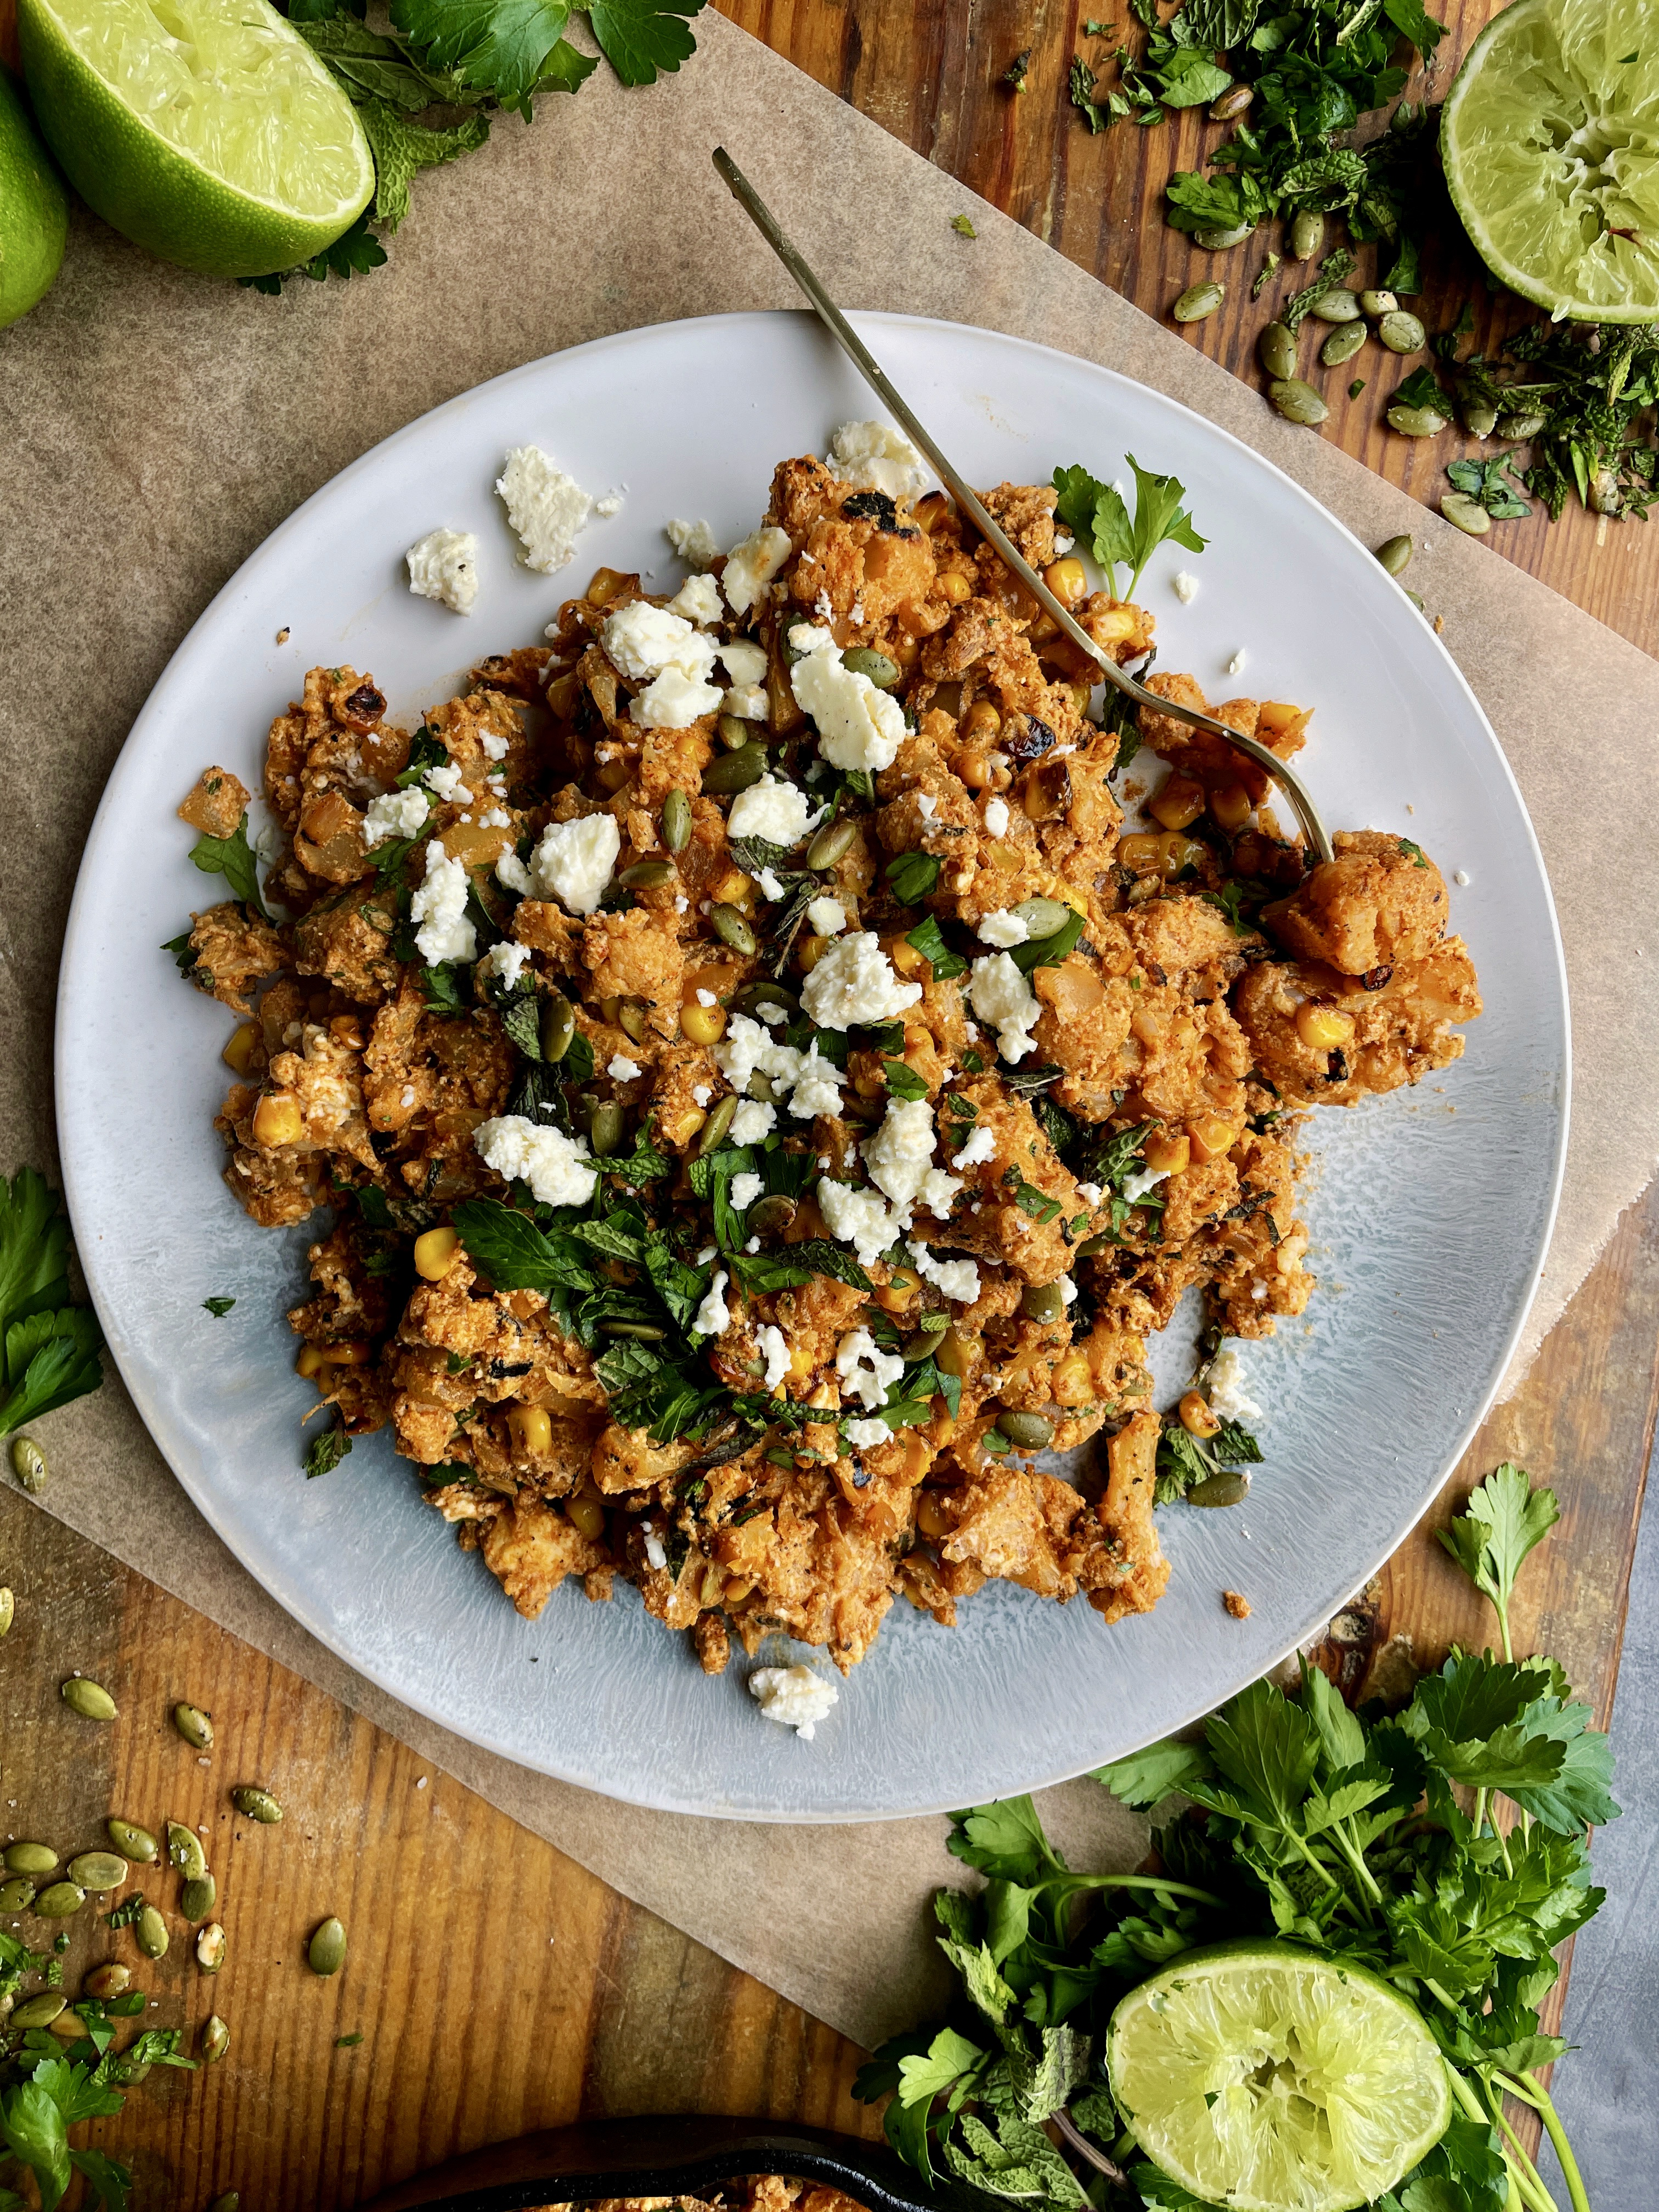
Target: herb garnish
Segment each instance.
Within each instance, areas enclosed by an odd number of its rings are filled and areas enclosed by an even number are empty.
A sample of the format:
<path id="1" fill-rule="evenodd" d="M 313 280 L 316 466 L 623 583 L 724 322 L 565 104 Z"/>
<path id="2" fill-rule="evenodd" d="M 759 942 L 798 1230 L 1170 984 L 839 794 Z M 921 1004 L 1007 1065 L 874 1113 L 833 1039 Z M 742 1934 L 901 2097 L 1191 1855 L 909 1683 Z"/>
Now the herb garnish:
<path id="1" fill-rule="evenodd" d="M 104 1339 L 92 1309 L 73 1298 L 68 1277 L 70 1224 L 60 1199 L 34 1170 L 22 1166 L 9 1183 L 0 1176 L 0 1375 L 5 1389 L 0 1401 L 0 1437 L 99 1388 L 103 1378 L 100 1356 Z"/>
<path id="2" fill-rule="evenodd" d="M 1182 507 L 1185 488 L 1172 476 L 1144 471 L 1133 455 L 1125 456 L 1136 483 L 1136 505 L 1133 520 L 1116 486 L 1094 479 L 1080 464 L 1054 471 L 1057 520 L 1080 542 L 1087 545 L 1104 571 L 1114 599 L 1132 599 L 1144 568 L 1159 544 L 1171 541 L 1194 552 L 1203 552 L 1207 543 L 1196 533 L 1189 514 Z M 1115 571 L 1119 563 L 1130 568 L 1127 587 L 1120 593 Z"/>
<path id="3" fill-rule="evenodd" d="M 198 838 L 188 856 L 202 872 L 222 874 L 233 896 L 262 919 L 270 920 L 260 896 L 257 876 L 258 856 L 249 844 L 246 836 L 247 814 L 245 810 L 232 837 L 222 839 L 204 834 Z"/>
<path id="4" fill-rule="evenodd" d="M 884 877 L 895 896 L 905 904 L 920 904 L 936 887 L 941 870 L 941 862 L 938 857 L 921 852 L 910 852 L 898 855 L 886 865 Z"/>
<path id="5" fill-rule="evenodd" d="M 1239 1422 L 1224 1419 L 1213 1437 L 1202 1439 L 1190 1433 L 1175 1415 L 1167 1416 L 1157 1453 L 1156 1502 L 1163 1504 L 1185 1497 L 1189 1488 L 1231 1466 L 1261 1463 L 1262 1455 L 1255 1437 Z"/>
<path id="6" fill-rule="evenodd" d="M 203 1303 L 204 1310 L 216 1318 L 224 1317 L 234 1306 L 237 1301 L 234 1297 L 217 1295 L 208 1297 Z"/>
<path id="7" fill-rule="evenodd" d="M 303 1466 L 307 1479 L 315 1479 L 332 1472 L 352 1449 L 352 1440 L 345 1429 L 343 1419 L 337 1417 L 335 1423 L 313 1440 L 304 1456 Z"/>

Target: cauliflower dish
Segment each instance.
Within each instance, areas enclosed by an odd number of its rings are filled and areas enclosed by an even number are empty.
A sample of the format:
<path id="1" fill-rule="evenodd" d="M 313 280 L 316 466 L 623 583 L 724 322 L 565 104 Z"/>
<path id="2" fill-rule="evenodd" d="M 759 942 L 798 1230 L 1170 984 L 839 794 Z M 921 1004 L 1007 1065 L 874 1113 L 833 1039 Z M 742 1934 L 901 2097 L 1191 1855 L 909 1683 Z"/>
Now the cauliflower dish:
<path id="1" fill-rule="evenodd" d="M 1152 1508 L 1259 1455 L 1200 1386 L 1166 1419 L 1152 1407 L 1146 1344 L 1191 1285 L 1207 1301 L 1207 1353 L 1302 1312 L 1313 1290 L 1296 1188 L 1305 1115 L 1415 1083 L 1457 1058 L 1480 996 L 1439 869 L 1408 839 L 1355 830 L 1322 866 L 1273 817 L 1267 776 L 1224 743 L 1149 710 L 1136 718 L 942 493 L 880 488 L 861 464 L 782 461 L 760 527 L 665 599 L 604 568 L 532 646 L 484 660 L 414 729 L 395 725 L 374 675 L 319 666 L 270 728 L 262 793 L 280 835 L 262 855 L 246 841 L 247 789 L 210 767 L 179 810 L 229 892 L 171 946 L 185 975 L 236 1017 L 220 1131 L 230 1190 L 259 1225 L 314 1224 L 297 1367 L 319 1393 L 309 1473 L 380 1429 L 525 1616 L 570 1576 L 598 1600 L 622 1577 L 713 1673 L 779 1631 L 852 1668 L 898 1597 L 944 1623 L 990 1577 L 1118 1620 L 1152 1608 L 1168 1579 Z M 1002 484 L 984 496 L 1006 532 L 1120 665 L 1152 652 L 1152 617 L 1091 586 L 1045 488 Z M 1239 696 L 1212 711 L 1287 760 L 1304 744 L 1306 708 Z M 1041 1460 L 1099 1437 L 1096 1470 L 1063 1480 Z M 1146 678 L 1169 701 L 1206 703 L 1190 676 Z"/>

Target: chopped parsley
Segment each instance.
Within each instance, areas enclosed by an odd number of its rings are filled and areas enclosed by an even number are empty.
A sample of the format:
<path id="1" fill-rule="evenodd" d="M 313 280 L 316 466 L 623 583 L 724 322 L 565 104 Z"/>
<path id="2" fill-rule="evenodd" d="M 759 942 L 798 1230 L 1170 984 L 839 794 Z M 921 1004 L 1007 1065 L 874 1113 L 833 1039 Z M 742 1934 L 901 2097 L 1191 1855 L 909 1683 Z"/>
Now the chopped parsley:
<path id="1" fill-rule="evenodd" d="M 217 1295 L 209 1297 L 203 1302 L 204 1310 L 216 1318 L 223 1317 L 232 1310 L 237 1301 L 234 1297 Z"/>

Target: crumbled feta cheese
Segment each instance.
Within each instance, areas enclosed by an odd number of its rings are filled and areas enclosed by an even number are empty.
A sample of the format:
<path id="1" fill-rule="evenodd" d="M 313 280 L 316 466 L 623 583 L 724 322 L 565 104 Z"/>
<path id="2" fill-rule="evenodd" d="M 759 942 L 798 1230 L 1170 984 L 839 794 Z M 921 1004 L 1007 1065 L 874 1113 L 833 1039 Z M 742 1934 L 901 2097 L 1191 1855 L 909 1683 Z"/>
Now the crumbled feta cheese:
<path id="1" fill-rule="evenodd" d="M 1026 942 L 1029 937 L 1028 927 L 1023 918 L 1012 910 L 1000 909 L 984 915 L 977 925 L 976 933 L 981 941 L 1000 948 L 1009 948 Z"/>
<path id="2" fill-rule="evenodd" d="M 757 1174 L 745 1171 L 734 1176 L 731 1181 L 729 1194 L 732 1206 L 736 1212 L 744 1212 L 760 1196 L 764 1186 L 763 1178 Z"/>
<path id="3" fill-rule="evenodd" d="M 1009 823 L 1009 812 L 1006 802 L 999 797 L 993 797 L 985 803 L 984 819 L 986 829 L 994 837 L 1000 838 L 1006 835 Z"/>
<path id="4" fill-rule="evenodd" d="M 789 1011 L 776 1002 L 768 1000 L 758 1004 L 756 1009 L 757 1017 L 769 1027 L 774 1029 L 787 1026 Z"/>
<path id="5" fill-rule="evenodd" d="M 1183 605 L 1190 605 L 1197 595 L 1200 588 L 1199 580 L 1189 572 L 1182 570 L 1177 573 L 1173 580 L 1173 588 L 1176 596 Z"/>
<path id="6" fill-rule="evenodd" d="M 878 1448 L 893 1440 L 893 1429 L 878 1416 L 848 1420 L 842 1424 L 842 1432 L 847 1441 L 858 1449 L 864 1450 Z"/>
<path id="7" fill-rule="evenodd" d="M 936 1168 L 929 1170 L 923 1178 L 918 1192 L 918 1203 L 938 1218 L 948 1218 L 957 1196 L 963 1187 L 961 1179 L 951 1176 L 944 1170 Z"/>
<path id="8" fill-rule="evenodd" d="M 405 1085 L 400 1094 L 400 1104 L 404 1110 L 413 1109 L 416 1102 L 416 1093 L 413 1085 Z"/>
<path id="9" fill-rule="evenodd" d="M 471 801 L 472 793 L 462 781 L 461 771 L 453 762 L 444 761 L 427 769 L 423 780 L 428 789 L 442 802 L 464 805 Z"/>
<path id="10" fill-rule="evenodd" d="M 873 1190 L 856 1188 L 823 1176 L 817 1186 L 817 1203 L 833 1237 L 853 1247 L 862 1266 L 870 1267 L 892 1243 L 898 1231 L 895 1217 L 879 1194 Z"/>
<path id="11" fill-rule="evenodd" d="M 690 566 L 700 570 L 706 569 L 720 555 L 720 549 L 708 521 L 671 519 L 665 524 L 665 532 L 676 554 Z"/>
<path id="12" fill-rule="evenodd" d="M 760 1329 L 758 1340 L 759 1346 L 766 1362 L 764 1388 L 768 1393 L 775 1392 L 790 1371 L 792 1362 L 787 1341 L 782 1330 L 775 1324 L 766 1324 Z"/>
<path id="13" fill-rule="evenodd" d="M 791 1116 L 809 1121 L 821 1115 L 833 1116 L 841 1113 L 842 1073 L 832 1062 L 820 1056 L 815 1038 L 801 1063 L 793 1090 L 790 1103 Z"/>
<path id="14" fill-rule="evenodd" d="M 868 677 L 846 667 L 831 641 L 813 646 L 790 670 L 793 696 L 817 727 L 820 756 L 831 765 L 849 770 L 879 772 L 891 766 L 905 734 L 903 711 L 898 701 L 876 686 Z M 800 625 L 792 634 L 792 643 L 799 641 Z"/>
<path id="15" fill-rule="evenodd" d="M 761 647 L 745 639 L 720 643 L 716 648 L 718 657 L 725 667 L 732 684 L 740 686 L 757 686 L 763 684 L 768 665 L 766 651 Z"/>
<path id="16" fill-rule="evenodd" d="M 858 488 L 879 491 L 896 500 L 916 495 L 926 484 L 928 477 L 921 454 L 907 437 L 888 423 L 872 420 L 843 423 L 834 431 L 826 465 L 838 479 Z"/>
<path id="17" fill-rule="evenodd" d="M 654 1571 L 665 1571 L 667 1563 L 665 1549 L 659 1536 L 647 1525 L 642 1524 L 643 1545 L 648 1566 Z"/>
<path id="18" fill-rule="evenodd" d="M 1470 874 L 1467 870 L 1459 869 L 1455 872 L 1453 880 L 1457 886 L 1463 888 L 1468 887 L 1473 880 Z"/>
<path id="19" fill-rule="evenodd" d="M 750 1674 L 747 1686 L 766 1718 L 795 1728 L 799 1739 L 811 1741 L 817 1723 L 825 1717 L 838 1700 L 838 1690 L 803 1663 L 784 1668 L 762 1668 Z"/>
<path id="20" fill-rule="evenodd" d="M 1125 1178 L 1121 1187 L 1121 1195 L 1129 1204 L 1134 1204 L 1147 1196 L 1157 1185 L 1168 1177 L 1169 1170 L 1154 1170 L 1143 1168 L 1133 1171 Z"/>
<path id="21" fill-rule="evenodd" d="M 1054 538 L 1054 552 L 1057 558 L 1061 557 L 1072 551 L 1076 540 L 1072 534 L 1063 530 L 1056 530 Z"/>
<path id="22" fill-rule="evenodd" d="M 1089 1182 L 1079 1182 L 1077 1186 L 1079 1195 L 1086 1205 L 1092 1209 L 1101 1206 L 1103 1194 L 1103 1187 Z"/>
<path id="23" fill-rule="evenodd" d="M 717 1269 L 714 1275 L 709 1290 L 702 1301 L 691 1323 L 692 1333 L 716 1337 L 724 1333 L 730 1324 L 731 1314 L 723 1295 L 729 1279 L 726 1270 Z"/>
<path id="24" fill-rule="evenodd" d="M 509 523 L 523 544 L 522 563 L 534 571 L 548 574 L 566 565 L 574 556 L 575 535 L 588 523 L 594 501 L 541 449 L 529 446 L 510 450 L 495 489 L 507 504 Z"/>
<path id="25" fill-rule="evenodd" d="M 609 519 L 619 512 L 623 502 L 621 491 L 611 491 L 598 499 L 594 506 L 594 514 L 603 519 Z"/>
<path id="26" fill-rule="evenodd" d="M 504 988 L 510 991 L 516 988 L 529 960 L 529 952 L 526 947 L 509 940 L 503 939 L 489 949 L 478 963 L 480 972 L 498 977 Z"/>
<path id="27" fill-rule="evenodd" d="M 715 685 L 688 677 L 680 668 L 672 665 L 665 668 L 630 703 L 630 719 L 640 727 L 650 729 L 683 729 L 720 710 L 723 695 Z"/>
<path id="28" fill-rule="evenodd" d="M 728 556 L 721 580 L 726 599 L 735 614 L 746 614 L 790 555 L 791 543 L 788 533 L 775 526 L 763 526 L 734 547 Z"/>
<path id="29" fill-rule="evenodd" d="M 1042 1009 L 1025 977 L 1006 951 L 976 959 L 972 966 L 969 997 L 975 1015 L 997 1033 L 999 1052 L 1005 1060 L 1016 1063 L 1036 1047 L 1030 1031 Z"/>
<path id="30" fill-rule="evenodd" d="M 637 682 L 654 676 L 669 665 L 678 666 L 690 678 L 705 678 L 714 666 L 716 651 L 712 641 L 700 634 L 683 612 L 639 599 L 629 603 L 609 617 L 600 629 L 599 641 L 608 659 L 626 678 Z"/>
<path id="31" fill-rule="evenodd" d="M 847 927 L 847 915 L 842 903 L 833 896 L 823 896 L 810 901 L 806 909 L 806 919 L 810 931 L 821 937 L 833 937 L 841 933 Z"/>
<path id="32" fill-rule="evenodd" d="M 937 812 L 938 801 L 932 794 L 923 793 L 917 795 L 917 806 L 925 820 L 932 821 Z"/>
<path id="33" fill-rule="evenodd" d="M 721 703 L 721 712 L 739 720 L 752 721 L 765 721 L 769 716 L 769 700 L 764 684 L 732 685 L 725 693 Z"/>
<path id="34" fill-rule="evenodd" d="M 371 848 L 387 837 L 409 838 L 417 835 L 428 819 L 430 807 L 426 793 L 417 787 L 393 791 L 370 801 L 364 816 L 363 839 L 365 846 Z"/>
<path id="35" fill-rule="evenodd" d="M 695 1104 L 700 1109 L 706 1109 L 713 1094 L 712 1086 L 706 1085 L 699 1085 L 693 1087 L 691 1094 Z"/>
<path id="36" fill-rule="evenodd" d="M 1243 672 L 1247 659 L 1247 653 L 1243 648 L 1239 648 L 1225 664 L 1224 672 L 1230 676 L 1237 676 Z"/>
<path id="37" fill-rule="evenodd" d="M 483 730 L 480 733 L 480 746 L 487 759 L 498 762 L 505 758 L 509 750 L 508 738 Z"/>
<path id="38" fill-rule="evenodd" d="M 900 982 L 875 934 L 866 931 L 838 937 L 810 972 L 802 988 L 802 1007 L 817 1026 L 843 1030 L 854 1024 L 884 1023 L 918 1002 L 923 994 L 921 985 Z"/>
<path id="39" fill-rule="evenodd" d="M 667 611 L 703 627 L 710 626 L 722 619 L 723 610 L 717 579 L 710 574 L 698 574 L 689 577 L 668 604 Z"/>
<path id="40" fill-rule="evenodd" d="M 528 866 L 512 848 L 502 853 L 496 861 L 495 872 L 498 883 L 505 889 L 520 896 L 526 895 L 532 890 L 532 878 Z"/>
<path id="41" fill-rule="evenodd" d="M 492 807 L 483 811 L 477 817 L 479 825 L 486 827 L 507 827 L 511 825 L 512 817 L 509 812 L 499 807 Z"/>
<path id="42" fill-rule="evenodd" d="M 903 1375 L 905 1363 L 901 1354 L 886 1352 L 878 1346 L 866 1327 L 860 1327 L 843 1336 L 836 1352 L 836 1369 L 842 1380 L 843 1395 L 855 1398 L 872 1412 L 884 1404 L 890 1386 Z"/>
<path id="43" fill-rule="evenodd" d="M 862 1155 L 874 1182 L 897 1207 L 908 1208 L 918 1195 L 922 1181 L 933 1165 L 934 1139 L 933 1109 L 925 1099 L 910 1101 L 890 1097 L 879 1130 L 862 1146 Z"/>
<path id="44" fill-rule="evenodd" d="M 476 931 L 465 914 L 470 883 L 464 863 L 447 855 L 436 840 L 427 846 L 425 878 L 411 895 L 410 917 L 417 926 L 415 944 L 428 965 L 473 960 L 476 955 Z"/>
<path id="45" fill-rule="evenodd" d="M 765 1101 L 745 1100 L 738 1104 L 728 1133 L 732 1145 L 741 1146 L 760 1143 L 776 1127 L 775 1106 Z M 757 1187 L 751 1195 L 758 1195 L 758 1178 L 739 1175 L 732 1180 L 732 1203 L 741 1212 L 750 1201 L 738 1195 L 738 1186 L 752 1181 Z"/>
<path id="46" fill-rule="evenodd" d="M 532 859 L 532 884 L 539 897 L 556 897 L 573 913 L 587 915 L 596 911 L 608 885 L 620 848 L 620 833 L 614 816 L 604 812 L 549 825 L 543 832 Z"/>
<path id="47" fill-rule="evenodd" d="M 440 602 L 459 615 L 470 615 L 476 599 L 477 586 L 476 562 L 477 542 L 474 534 L 437 527 L 409 549 L 405 556 L 411 593 Z"/>
<path id="48" fill-rule="evenodd" d="M 556 1206 L 586 1204 L 592 1199 L 598 1178 L 585 1137 L 570 1138 L 556 1127 L 540 1127 L 524 1116 L 512 1115 L 487 1120 L 474 1131 L 474 1147 L 485 1164 L 507 1180 L 524 1180 L 537 1201 Z"/>
<path id="49" fill-rule="evenodd" d="M 728 838 L 757 836 L 787 849 L 798 845 L 822 815 L 823 808 L 812 809 L 805 795 L 797 787 L 769 773 L 737 795 L 732 802 L 727 824 Z M 767 894 L 773 898 L 781 896 L 781 890 Z"/>
<path id="50" fill-rule="evenodd" d="M 761 869 L 755 879 L 764 897 L 770 902 L 780 902 L 786 896 L 785 886 L 771 867 L 768 865 Z M 773 1006 L 758 1008 L 761 1018 L 775 1025 L 775 1018 L 782 1011 Z"/>
<path id="51" fill-rule="evenodd" d="M 1063 1277 L 1059 1280 L 1064 1303 L 1068 1305 L 1075 1303 L 1078 1294 L 1074 1283 L 1070 1277 Z"/>
<path id="52" fill-rule="evenodd" d="M 953 1156 L 951 1165 L 959 1170 L 964 1170 L 990 1160 L 996 1156 L 997 1144 L 994 1133 L 988 1126 L 981 1125 L 973 1130 L 962 1149 Z"/>
<path id="53" fill-rule="evenodd" d="M 816 651 L 834 647 L 836 642 L 831 629 L 803 622 L 795 623 L 789 630 L 788 645 L 798 654 L 807 654 Z"/>
<path id="54" fill-rule="evenodd" d="M 610 1077 L 617 1081 L 629 1082 L 637 1079 L 642 1072 L 640 1065 L 624 1054 L 618 1053 L 609 1062 L 606 1072 Z"/>
<path id="55" fill-rule="evenodd" d="M 708 1265 L 717 1255 L 718 1248 L 713 1244 L 700 1250 L 696 1255 L 696 1264 L 699 1267 Z"/>
<path id="56" fill-rule="evenodd" d="M 978 1267 L 973 1261 L 966 1259 L 943 1262 L 935 1260 L 927 1244 L 911 1241 L 906 1248 L 919 1273 L 939 1288 L 948 1299 L 958 1304 L 973 1304 L 980 1296 L 981 1280 Z"/>
<path id="57" fill-rule="evenodd" d="M 717 994 L 698 986 L 695 993 L 698 1005 L 705 1009 L 713 1007 L 719 1003 Z"/>
<path id="58" fill-rule="evenodd" d="M 1210 1367 L 1206 1388 L 1212 1411 L 1224 1420 L 1243 1421 L 1265 1418 L 1265 1409 L 1249 1396 L 1244 1387 L 1243 1364 L 1237 1352 L 1228 1348 L 1218 1354 Z"/>

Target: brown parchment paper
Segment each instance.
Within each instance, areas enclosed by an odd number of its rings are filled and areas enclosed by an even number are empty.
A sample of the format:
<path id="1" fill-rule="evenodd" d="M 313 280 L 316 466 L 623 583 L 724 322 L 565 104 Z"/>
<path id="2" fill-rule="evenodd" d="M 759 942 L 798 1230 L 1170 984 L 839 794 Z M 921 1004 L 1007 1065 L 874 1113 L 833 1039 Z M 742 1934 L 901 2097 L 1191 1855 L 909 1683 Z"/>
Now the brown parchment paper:
<path id="1" fill-rule="evenodd" d="M 1310 434 L 1284 424 L 1246 387 L 709 11 L 694 64 L 648 93 L 623 93 L 602 69 L 576 100 L 548 104 L 532 128 L 503 118 L 483 153 L 422 178 L 389 268 L 349 285 L 297 283 L 275 301 L 149 262 L 88 216 L 77 219 L 63 278 L 40 309 L 0 336 L 0 742 L 7 823 L 0 843 L 0 1162 L 53 1164 L 50 1047 L 58 949 L 80 852 L 102 784 L 135 714 L 199 609 L 279 520 L 348 461 L 419 413 L 484 379 L 548 352 L 621 329 L 708 311 L 796 304 L 797 295 L 712 173 L 708 151 L 723 142 L 769 197 L 846 306 L 912 312 L 997 328 L 1107 363 L 1178 398 L 1270 456 L 1370 543 L 1411 530 L 1451 648 L 1491 717 L 1526 794 L 1555 886 L 1571 979 L 1577 1062 L 1567 1193 L 1515 1380 L 1654 1167 L 1659 1140 L 1659 665 Z M 653 1816 L 532 1775 L 465 1744 L 387 1698 L 312 1640 L 242 1571 L 176 1486 L 115 1379 L 46 1425 L 56 1474 L 46 1506 L 137 1570 L 366 1713 L 611 1882 L 837 2027 L 868 2043 L 916 2016 L 935 1972 L 921 1905 L 951 1869 L 937 1820 L 807 1829 Z M 1126 1865 L 1141 1849 L 1139 1826 L 1086 1781 L 1045 1795 L 1043 1814 L 1079 1854 Z M 111 1100 L 111 1142 L 143 1142 L 131 1101 Z M 948 227 L 965 210 L 979 233 L 969 242 Z"/>

